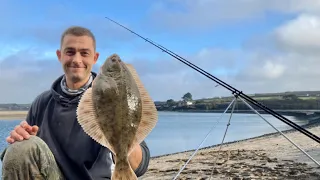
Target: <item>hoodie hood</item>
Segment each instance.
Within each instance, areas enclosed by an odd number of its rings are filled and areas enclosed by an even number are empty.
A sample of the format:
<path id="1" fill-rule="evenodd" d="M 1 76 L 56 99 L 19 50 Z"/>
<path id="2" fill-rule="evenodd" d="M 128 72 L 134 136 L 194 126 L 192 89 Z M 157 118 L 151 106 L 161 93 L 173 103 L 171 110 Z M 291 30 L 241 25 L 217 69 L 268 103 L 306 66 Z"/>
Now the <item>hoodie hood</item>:
<path id="1" fill-rule="evenodd" d="M 82 94 L 80 94 L 71 98 L 67 97 L 66 96 L 63 92 L 62 92 L 60 83 L 64 75 L 62 75 L 56 79 L 53 83 L 50 90 L 53 97 L 57 102 L 65 105 L 70 104 L 76 104 L 78 103 L 80 99 Z M 97 75 L 95 72 L 94 72 L 91 72 L 93 77 L 94 80 Z M 88 87 L 89 89 L 92 85 L 92 82 L 89 87 Z"/>

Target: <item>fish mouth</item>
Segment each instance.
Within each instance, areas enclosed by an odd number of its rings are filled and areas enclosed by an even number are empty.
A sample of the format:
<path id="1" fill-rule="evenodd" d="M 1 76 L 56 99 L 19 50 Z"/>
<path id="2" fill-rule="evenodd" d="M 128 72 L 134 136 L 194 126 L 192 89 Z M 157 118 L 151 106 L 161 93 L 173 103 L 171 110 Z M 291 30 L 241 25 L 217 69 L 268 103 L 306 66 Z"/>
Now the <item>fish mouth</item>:
<path id="1" fill-rule="evenodd" d="M 126 65 L 121 61 L 119 61 L 119 66 L 123 69 L 127 69 Z"/>

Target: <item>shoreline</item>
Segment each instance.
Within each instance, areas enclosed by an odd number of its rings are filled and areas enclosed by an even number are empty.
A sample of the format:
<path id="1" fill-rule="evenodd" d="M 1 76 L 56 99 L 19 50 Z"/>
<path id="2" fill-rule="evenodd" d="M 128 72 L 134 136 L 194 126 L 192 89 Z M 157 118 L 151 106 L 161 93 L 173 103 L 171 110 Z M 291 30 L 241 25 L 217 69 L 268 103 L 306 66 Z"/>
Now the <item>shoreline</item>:
<path id="1" fill-rule="evenodd" d="M 200 151 L 201 150 L 213 148 L 217 147 L 221 145 L 222 146 L 227 145 L 234 144 L 246 141 L 259 139 L 260 138 L 266 138 L 274 136 L 283 136 L 278 132 L 271 132 L 273 133 L 268 133 L 257 136 L 252 137 L 238 140 L 227 142 L 221 143 L 223 144 L 218 144 L 202 147 L 198 150 Z M 317 127 L 319 126 L 320 128 L 320 118 L 318 119 L 312 120 L 307 124 L 300 126 L 300 127 L 308 129 L 308 128 Z M 189 150 L 172 153 L 155 156 L 152 156 L 151 159 L 155 158 L 159 158 L 183 153 L 186 153 L 193 152 L 197 149 L 193 149 Z M 287 130 L 281 131 L 284 135 L 285 134 L 298 131 L 292 128 Z M 302 134 L 302 135 L 306 136 L 303 134 Z M 275 129 L 274 131 L 276 131 Z"/>
<path id="2" fill-rule="evenodd" d="M 276 109 L 272 111 L 274 111 L 282 116 L 292 116 L 300 118 L 308 118 L 314 116 L 320 116 L 320 112 L 318 109 L 314 110 L 310 109 L 306 110 L 293 110 L 289 109 L 289 110 Z M 176 113 L 220 113 L 220 114 L 224 112 L 226 110 L 192 110 L 178 111 L 162 110 L 158 110 L 158 112 L 164 112 L 171 113 L 169 112 Z M 251 110 L 236 110 L 232 112 L 235 114 L 255 114 L 257 113 Z M 269 114 L 269 113 L 263 110 L 257 109 L 255 109 L 259 114 L 264 115 Z M 228 114 L 229 113 L 233 110 L 229 109 L 225 112 Z"/>
<path id="3" fill-rule="evenodd" d="M 22 120 L 26 118 L 28 111 L 0 111 L 0 121 L 7 120 Z"/>
<path id="4" fill-rule="evenodd" d="M 279 133 L 275 132 L 266 134 L 259 136 L 231 142 L 201 148 L 199 150 L 181 173 L 178 179 L 208 179 L 211 174 L 213 179 L 294 179 L 313 180 L 320 179 L 320 169 L 317 165 Z M 145 180 L 172 179 L 178 172 L 195 151 L 195 149 L 181 152 L 151 157 L 149 168 L 145 175 L 139 179 Z M 294 129 L 290 129 L 281 132 L 297 144 L 317 161 L 320 162 L 320 144 Z M 315 135 L 320 136 L 320 121 L 316 120 L 303 126 Z"/>

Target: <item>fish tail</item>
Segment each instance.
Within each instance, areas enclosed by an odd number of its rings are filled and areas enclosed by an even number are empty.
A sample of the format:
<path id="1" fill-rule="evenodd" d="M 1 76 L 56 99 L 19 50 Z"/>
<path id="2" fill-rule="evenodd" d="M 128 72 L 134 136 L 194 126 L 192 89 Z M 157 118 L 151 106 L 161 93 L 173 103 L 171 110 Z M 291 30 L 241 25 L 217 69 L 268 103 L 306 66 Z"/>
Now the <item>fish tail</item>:
<path id="1" fill-rule="evenodd" d="M 124 164 L 121 164 L 121 166 L 116 164 L 115 163 L 115 168 L 111 178 L 111 180 L 138 180 L 138 179 L 135 173 L 128 163 Z"/>

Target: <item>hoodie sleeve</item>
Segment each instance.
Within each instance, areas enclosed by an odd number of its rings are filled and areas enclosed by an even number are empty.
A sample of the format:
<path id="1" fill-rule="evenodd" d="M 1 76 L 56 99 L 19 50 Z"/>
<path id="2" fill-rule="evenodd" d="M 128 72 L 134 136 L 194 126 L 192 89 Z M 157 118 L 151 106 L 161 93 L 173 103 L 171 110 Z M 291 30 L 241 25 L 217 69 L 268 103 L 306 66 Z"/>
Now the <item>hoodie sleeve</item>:
<path id="1" fill-rule="evenodd" d="M 142 160 L 140 164 L 136 170 L 135 171 L 135 175 L 136 173 L 137 177 L 139 177 L 145 174 L 148 169 L 150 158 L 150 152 L 148 147 L 145 141 L 144 141 L 140 144 L 142 151 Z"/>
<path id="2" fill-rule="evenodd" d="M 44 113 L 38 109 L 41 109 L 39 108 L 45 106 L 46 104 L 49 100 L 49 95 L 50 95 L 49 91 L 45 91 L 36 97 L 34 101 L 32 103 L 29 109 L 26 119 L 25 119 L 28 124 L 32 126 L 33 125 L 39 125 L 40 122 L 39 122 L 38 118 L 37 118 L 39 114 Z"/>
<path id="3" fill-rule="evenodd" d="M 27 123 L 32 126 L 32 125 L 36 125 L 36 119 L 37 105 L 39 102 L 39 97 L 37 97 L 32 103 L 30 107 L 27 115 L 25 120 L 26 120 Z"/>
<path id="4" fill-rule="evenodd" d="M 34 112 L 35 106 L 34 108 L 34 103 L 32 103 L 31 107 L 30 107 L 27 115 L 25 120 L 26 120 L 27 123 L 32 126 L 33 125 L 35 124 L 35 110 Z"/>

